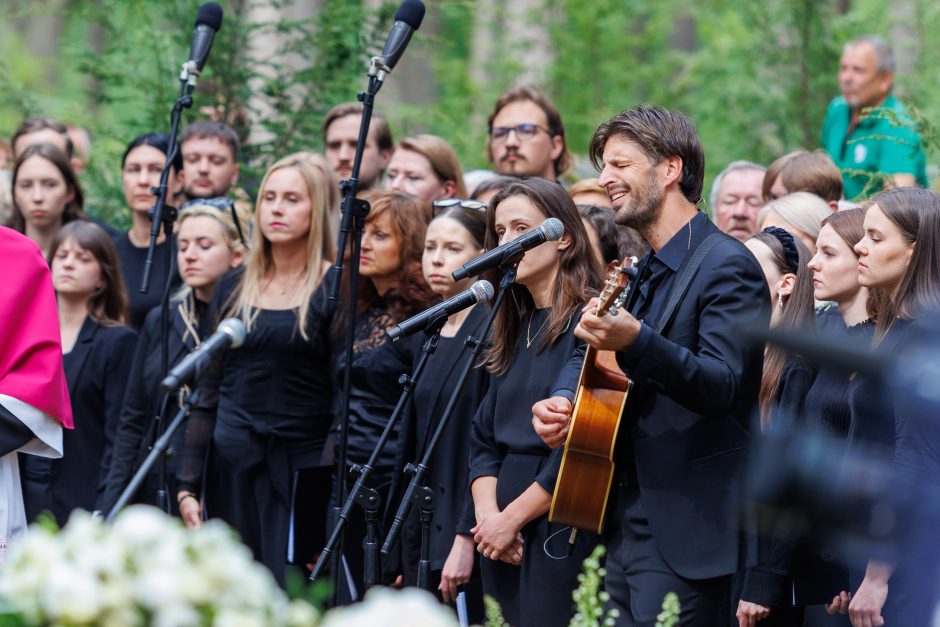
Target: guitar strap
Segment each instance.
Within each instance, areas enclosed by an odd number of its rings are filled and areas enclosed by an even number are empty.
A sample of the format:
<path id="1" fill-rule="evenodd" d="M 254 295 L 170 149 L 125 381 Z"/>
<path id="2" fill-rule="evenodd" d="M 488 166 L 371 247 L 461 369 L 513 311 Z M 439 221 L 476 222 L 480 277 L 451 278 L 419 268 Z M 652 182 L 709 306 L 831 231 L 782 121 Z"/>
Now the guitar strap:
<path id="1" fill-rule="evenodd" d="M 669 299 L 663 311 L 656 330 L 661 335 L 671 322 L 677 312 L 678 306 L 687 292 L 705 257 L 716 245 L 731 237 L 721 232 L 717 232 L 710 235 L 698 245 L 689 261 L 682 269 L 670 294 Z"/>

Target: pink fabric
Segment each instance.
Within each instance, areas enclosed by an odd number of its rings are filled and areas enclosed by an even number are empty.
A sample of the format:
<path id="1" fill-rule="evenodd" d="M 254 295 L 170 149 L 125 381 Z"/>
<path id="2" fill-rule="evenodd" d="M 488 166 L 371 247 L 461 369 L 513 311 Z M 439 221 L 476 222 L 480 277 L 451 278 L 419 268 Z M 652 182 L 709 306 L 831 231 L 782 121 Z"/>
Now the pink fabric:
<path id="1" fill-rule="evenodd" d="M 0 393 L 16 398 L 44 412 L 59 421 L 67 428 L 73 428 L 73 419 L 64 370 L 56 302 L 50 271 L 37 245 L 28 238 L 9 228 L 0 227 Z"/>

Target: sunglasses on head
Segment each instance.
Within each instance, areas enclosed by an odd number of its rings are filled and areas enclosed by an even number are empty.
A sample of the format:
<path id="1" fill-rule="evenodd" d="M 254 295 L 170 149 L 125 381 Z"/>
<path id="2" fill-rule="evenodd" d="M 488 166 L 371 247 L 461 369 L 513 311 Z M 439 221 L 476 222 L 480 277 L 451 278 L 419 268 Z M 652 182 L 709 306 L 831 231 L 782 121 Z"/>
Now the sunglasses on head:
<path id="1" fill-rule="evenodd" d="M 465 209 L 480 211 L 486 211 L 487 204 L 477 200 L 466 200 L 455 198 L 449 198 L 432 202 L 432 218 L 435 217 L 444 210 L 451 207 L 459 206 Z"/>

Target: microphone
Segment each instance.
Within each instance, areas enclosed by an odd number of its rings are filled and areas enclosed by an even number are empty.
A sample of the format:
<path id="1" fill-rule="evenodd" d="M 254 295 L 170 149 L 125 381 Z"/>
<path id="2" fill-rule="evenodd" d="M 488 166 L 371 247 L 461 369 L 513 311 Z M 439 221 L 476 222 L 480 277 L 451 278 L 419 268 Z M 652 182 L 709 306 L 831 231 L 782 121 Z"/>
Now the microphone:
<path id="1" fill-rule="evenodd" d="M 460 280 L 478 275 L 484 272 L 502 265 L 531 249 L 547 241 L 554 241 L 560 239 L 564 233 L 563 223 L 558 218 L 548 218 L 540 226 L 525 234 L 513 240 L 495 248 L 477 257 L 452 273 L 454 280 Z"/>
<path id="2" fill-rule="evenodd" d="M 413 34 L 420 26 L 425 14 L 425 5 L 419 0 L 405 0 L 398 9 L 394 17 L 395 21 L 386 40 L 381 56 L 373 57 L 372 62 L 368 75 L 377 77 L 379 81 L 384 80 L 384 76 L 393 69 L 401 57 Z"/>
<path id="3" fill-rule="evenodd" d="M 195 379 L 212 359 L 222 355 L 230 348 L 238 348 L 244 343 L 247 333 L 246 327 L 242 321 L 236 318 L 229 318 L 222 321 L 213 335 L 179 362 L 163 380 L 160 385 L 161 390 L 165 392 L 171 392 L 177 389 L 182 385 Z"/>
<path id="4" fill-rule="evenodd" d="M 188 82 L 190 86 L 194 86 L 198 77 L 205 65 L 214 40 L 214 36 L 221 27 L 223 18 L 223 9 L 217 4 L 213 2 L 207 2 L 200 6 L 197 13 L 189 60 L 184 64 L 180 79 Z"/>
<path id="5" fill-rule="evenodd" d="M 494 296 L 494 289 L 491 283 L 485 280 L 475 282 L 470 288 L 456 295 L 445 301 L 431 307 L 399 324 L 387 333 L 388 337 L 393 341 L 409 336 L 426 329 L 435 323 L 447 318 L 451 315 L 479 303 L 486 303 Z"/>

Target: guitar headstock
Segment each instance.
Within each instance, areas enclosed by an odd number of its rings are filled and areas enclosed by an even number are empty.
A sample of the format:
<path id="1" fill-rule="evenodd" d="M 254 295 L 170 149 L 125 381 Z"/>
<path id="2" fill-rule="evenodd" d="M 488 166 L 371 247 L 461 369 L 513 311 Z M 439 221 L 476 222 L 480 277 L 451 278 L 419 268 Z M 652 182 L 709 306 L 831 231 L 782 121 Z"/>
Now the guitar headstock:
<path id="1" fill-rule="evenodd" d="M 609 272 L 605 281 L 604 286 L 598 298 L 600 303 L 594 315 L 601 316 L 614 309 L 621 307 L 626 295 L 633 269 L 638 261 L 636 257 L 627 257 Z"/>

